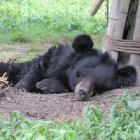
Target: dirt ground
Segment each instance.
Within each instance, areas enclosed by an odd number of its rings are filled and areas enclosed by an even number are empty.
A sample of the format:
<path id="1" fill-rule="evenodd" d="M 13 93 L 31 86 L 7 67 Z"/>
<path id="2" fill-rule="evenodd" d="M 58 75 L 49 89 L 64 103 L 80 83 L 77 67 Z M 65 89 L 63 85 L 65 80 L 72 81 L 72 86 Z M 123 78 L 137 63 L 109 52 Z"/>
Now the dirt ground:
<path id="1" fill-rule="evenodd" d="M 97 95 L 93 97 L 87 101 L 79 101 L 75 100 L 74 95 L 74 93 L 51 94 L 44 94 L 28 93 L 24 93 L 15 89 L 14 87 L 10 87 L 10 86 L 2 90 L 0 90 L 0 117 L 7 119 L 9 115 L 9 111 L 10 112 L 14 110 L 19 110 L 22 114 L 31 119 L 41 119 L 50 120 L 48 119 L 60 121 L 64 119 L 80 118 L 82 116 L 82 112 L 83 108 L 87 105 L 95 105 L 102 109 L 105 113 L 108 109 L 108 108 L 112 106 L 112 103 L 108 102 L 110 100 L 114 100 L 117 96 L 122 95 L 125 91 L 132 94 L 136 93 L 140 93 L 140 74 L 139 74 L 138 75 L 138 80 L 136 86 L 125 89 L 117 89 L 105 92 L 105 93 L 98 95 Z M 140 73 L 140 68 L 138 68 L 137 67 L 138 73 Z"/>

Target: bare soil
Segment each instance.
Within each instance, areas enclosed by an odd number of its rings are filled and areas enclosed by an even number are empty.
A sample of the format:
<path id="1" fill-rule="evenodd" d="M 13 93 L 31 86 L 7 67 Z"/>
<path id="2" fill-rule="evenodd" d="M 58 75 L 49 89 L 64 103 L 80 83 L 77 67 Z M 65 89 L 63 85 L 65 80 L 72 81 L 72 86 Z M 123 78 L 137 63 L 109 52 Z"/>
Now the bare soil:
<path id="1" fill-rule="evenodd" d="M 55 120 L 59 121 L 67 119 L 80 118 L 81 118 L 83 108 L 87 105 L 95 105 L 102 109 L 104 113 L 105 112 L 109 109 L 108 108 L 112 106 L 112 103 L 107 101 L 111 100 L 115 100 L 116 97 L 122 95 L 125 91 L 131 94 L 138 93 L 140 93 L 140 68 L 137 68 L 138 72 L 138 80 L 136 86 L 125 89 L 117 89 L 105 92 L 105 93 L 98 95 L 97 95 L 93 97 L 87 101 L 79 101 L 75 100 L 74 93 L 51 94 L 44 94 L 28 93 L 22 92 L 10 86 L 2 90 L 1 88 L 0 93 L 0 117 L 7 119 L 9 118 L 9 112 L 13 111 L 14 110 L 19 110 L 22 114 L 31 119 L 35 119 L 40 120 L 38 119 L 51 120 Z M 20 45 L 20 50 L 18 51 L 22 51 L 22 47 Z M 25 53 L 29 52 L 27 50 L 23 52 Z M 16 46 L 15 49 L 17 48 Z"/>

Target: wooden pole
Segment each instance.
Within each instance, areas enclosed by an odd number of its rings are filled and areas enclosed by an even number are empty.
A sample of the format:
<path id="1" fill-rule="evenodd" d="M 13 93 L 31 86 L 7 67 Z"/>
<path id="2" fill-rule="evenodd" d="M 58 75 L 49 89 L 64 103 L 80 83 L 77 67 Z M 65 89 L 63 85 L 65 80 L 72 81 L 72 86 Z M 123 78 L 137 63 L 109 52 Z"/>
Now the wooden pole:
<path id="1" fill-rule="evenodd" d="M 95 0 L 93 4 L 93 5 L 88 12 L 89 17 L 90 16 L 94 16 L 97 12 L 101 6 L 104 0 Z"/>
<path id="2" fill-rule="evenodd" d="M 120 39 L 122 39 L 124 29 L 127 15 L 130 2 L 130 0 L 113 0 L 112 3 L 110 14 L 110 17 L 107 31 L 107 35 L 108 35 L 115 38 Z M 108 50 L 107 46 L 104 46 L 103 51 L 109 51 L 111 55 L 113 58 L 113 60 L 114 58 L 117 62 L 118 56 L 119 55 L 117 51 L 112 51 Z"/>
<path id="3" fill-rule="evenodd" d="M 112 4 L 110 12 L 109 23 L 108 24 L 107 33 L 106 34 L 112 37 L 113 36 L 116 24 L 118 11 L 119 6 L 119 2 L 116 0 L 112 0 Z M 108 47 L 107 48 L 107 44 L 105 44 L 103 48 L 103 52 L 108 51 L 109 52 L 110 51 Z"/>

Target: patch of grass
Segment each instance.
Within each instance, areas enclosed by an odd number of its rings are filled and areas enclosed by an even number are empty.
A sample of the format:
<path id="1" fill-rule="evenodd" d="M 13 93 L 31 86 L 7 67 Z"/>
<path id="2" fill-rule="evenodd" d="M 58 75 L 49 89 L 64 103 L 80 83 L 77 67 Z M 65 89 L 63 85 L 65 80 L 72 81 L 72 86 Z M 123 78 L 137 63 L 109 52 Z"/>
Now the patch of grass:
<path id="1" fill-rule="evenodd" d="M 16 61 L 21 62 L 29 61 L 36 57 L 36 55 L 34 54 L 29 54 L 27 55 L 24 57 L 25 56 L 21 57 L 18 57 L 17 55 L 18 60 Z"/>
<path id="2" fill-rule="evenodd" d="M 53 0 L 49 1 L 39 0 L 41 1 L 35 0 L 21 0 L 23 1 L 17 0 L 4 0 L 1 2 L 0 9 L 0 43 L 4 43 L 27 42 L 32 42 L 43 41 L 47 39 L 49 40 L 50 38 L 54 40 L 55 42 L 55 37 L 61 37 L 66 35 L 69 36 L 73 35 L 74 36 L 77 34 L 83 33 L 94 34 L 102 34 L 104 33 L 106 28 L 105 9 L 105 5 L 103 5 L 101 9 L 95 17 L 88 17 L 87 15 L 87 11 L 91 6 L 93 2 L 92 0 L 88 1 L 84 0 L 78 1 L 80 0 L 75 0 L 73 1 L 69 0 L 65 1 L 61 0 L 59 1 Z"/>
<path id="3" fill-rule="evenodd" d="M 13 57 L 12 52 L 10 51 L 4 51 L 0 53 L 0 60 L 4 60 L 10 57 L 10 56 Z"/>
<path id="4" fill-rule="evenodd" d="M 91 36 L 94 42 L 94 48 L 101 50 L 102 49 L 103 35 L 93 35 Z"/>
<path id="5" fill-rule="evenodd" d="M 0 56 L 0 60 L 4 61 L 7 60 L 8 62 L 9 59 L 14 60 L 16 60 L 18 62 L 22 62 L 29 61 L 36 57 L 36 55 L 34 54 L 29 54 L 25 56 L 23 55 L 25 54 L 13 54 L 13 52 L 11 51 L 5 51 L 1 53 Z"/>
<path id="6" fill-rule="evenodd" d="M 83 111 L 83 119 L 82 121 L 78 120 L 72 121 L 57 122 L 49 121 L 42 121 L 44 120 L 35 121 L 28 119 L 22 116 L 19 112 L 15 111 L 10 113 L 10 120 L 8 121 L 0 121 L 0 139 L 3 140 L 13 140 L 17 139 L 28 140 L 85 140 L 89 140 L 93 139 L 98 140 L 139 140 L 140 138 L 140 108 L 139 110 L 140 104 L 140 94 L 136 94 L 132 95 L 125 94 L 122 96 L 118 97 L 116 101 L 117 103 L 113 105 L 110 109 L 108 116 L 104 118 L 104 115 L 100 109 L 93 105 L 91 106 L 86 106 Z"/>
<path id="7" fill-rule="evenodd" d="M 31 42 L 31 40 L 27 38 L 24 34 L 20 33 L 16 33 L 18 34 L 14 34 L 11 38 L 11 40 L 10 38 L 11 42 L 16 43 L 14 42 L 25 43 Z"/>
<path id="8" fill-rule="evenodd" d="M 36 52 L 41 50 L 41 48 L 37 46 L 34 46 L 30 47 L 30 49 L 31 52 Z"/>

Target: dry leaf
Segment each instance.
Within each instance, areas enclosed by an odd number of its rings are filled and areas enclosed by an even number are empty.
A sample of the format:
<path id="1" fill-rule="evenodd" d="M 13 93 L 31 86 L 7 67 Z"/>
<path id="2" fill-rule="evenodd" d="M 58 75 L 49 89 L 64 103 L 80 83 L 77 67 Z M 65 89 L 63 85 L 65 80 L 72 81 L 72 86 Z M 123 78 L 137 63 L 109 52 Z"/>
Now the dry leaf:
<path id="1" fill-rule="evenodd" d="M 10 73 L 12 69 L 10 68 L 12 67 L 8 67 L 7 72 L 5 72 L 2 76 L 1 78 L 0 76 L 0 88 L 2 89 L 6 87 L 7 85 L 8 87 L 9 81 L 7 81 Z"/>

